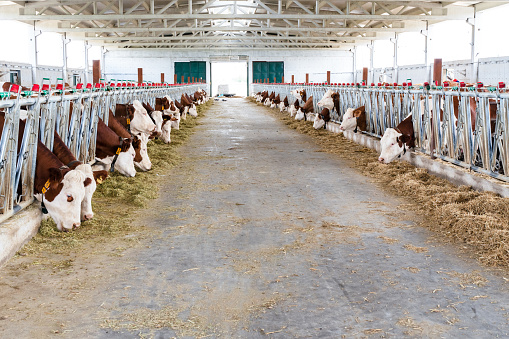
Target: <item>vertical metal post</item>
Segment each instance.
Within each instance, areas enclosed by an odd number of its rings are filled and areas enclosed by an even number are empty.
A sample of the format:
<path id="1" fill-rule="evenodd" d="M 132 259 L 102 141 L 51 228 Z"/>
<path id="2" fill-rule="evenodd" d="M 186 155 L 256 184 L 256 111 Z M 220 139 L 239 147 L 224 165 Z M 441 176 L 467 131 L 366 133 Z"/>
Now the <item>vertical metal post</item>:
<path id="1" fill-rule="evenodd" d="M 37 41 L 37 37 L 43 33 L 40 31 L 37 32 L 35 28 L 35 21 L 34 23 L 34 32 L 32 44 L 32 49 L 31 68 L 32 82 L 34 85 L 37 81 L 37 72 L 38 60 Z"/>
<path id="2" fill-rule="evenodd" d="M 466 22 L 471 26 L 471 58 L 471 69 L 472 77 L 475 77 L 475 82 L 479 82 L 478 74 L 478 70 L 476 69 L 477 63 L 476 42 L 476 9 L 474 5 L 474 14 L 473 18 L 467 18 Z"/>
<path id="3" fill-rule="evenodd" d="M 398 33 L 395 33 L 395 37 L 392 41 L 394 44 L 394 57 L 393 61 L 394 75 L 394 82 L 398 82 L 398 59 Z"/>
<path id="4" fill-rule="evenodd" d="M 84 41 L 85 51 L 85 78 L 85 83 L 89 83 L 90 82 L 89 75 L 89 67 L 88 50 L 92 47 L 89 45 L 88 44 L 86 40 Z"/>
<path id="5" fill-rule="evenodd" d="M 65 33 L 62 37 L 62 41 L 63 49 L 62 48 L 63 53 L 62 57 L 63 57 L 62 76 L 64 86 L 67 81 L 67 46 L 70 42 L 70 40 L 66 39 L 66 35 Z"/>
<path id="6" fill-rule="evenodd" d="M 353 49 L 352 56 L 353 54 L 353 82 L 356 83 L 356 55 L 357 57 L 356 45 Z"/>
<path id="7" fill-rule="evenodd" d="M 370 77 L 367 73 L 366 79 L 362 79 L 367 81 L 366 82 L 366 83 L 373 82 L 373 78 L 374 74 L 373 70 L 374 58 L 374 42 L 372 39 L 369 47 L 370 49 L 370 62 L 369 71 L 371 75 Z"/>
<path id="8" fill-rule="evenodd" d="M 430 81 L 429 76 L 430 72 L 429 72 L 428 53 L 428 21 L 426 21 L 426 30 L 424 31 L 421 30 L 421 33 L 424 37 L 424 49 L 425 59 L 424 63 L 426 68 L 427 75 L 427 79 L 428 83 Z"/>

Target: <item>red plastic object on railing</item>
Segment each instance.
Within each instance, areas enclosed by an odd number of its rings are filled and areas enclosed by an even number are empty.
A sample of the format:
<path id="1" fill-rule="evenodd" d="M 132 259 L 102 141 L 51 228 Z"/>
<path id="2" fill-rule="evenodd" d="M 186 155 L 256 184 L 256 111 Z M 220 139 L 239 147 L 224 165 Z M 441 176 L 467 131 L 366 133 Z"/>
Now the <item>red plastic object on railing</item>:
<path id="1" fill-rule="evenodd" d="M 460 82 L 460 87 L 465 87 L 466 86 L 464 82 Z"/>
<path id="2" fill-rule="evenodd" d="M 16 84 L 12 84 L 10 88 L 10 92 L 14 93 L 18 93 L 20 89 L 20 86 Z"/>
<path id="3" fill-rule="evenodd" d="M 444 82 L 443 85 L 443 87 L 449 87 L 449 83 L 448 82 Z"/>
<path id="4" fill-rule="evenodd" d="M 95 83 L 94 86 L 94 88 L 99 89 L 100 88 L 100 84 L 99 83 Z"/>
<path id="5" fill-rule="evenodd" d="M 424 86 L 429 86 L 429 83 L 428 82 L 424 82 Z"/>
<path id="6" fill-rule="evenodd" d="M 406 81 L 405 83 L 404 81 L 402 84 L 403 87 L 406 87 L 407 85 Z"/>
<path id="7" fill-rule="evenodd" d="M 483 83 L 481 82 L 477 82 L 477 88 L 482 88 L 483 87 Z"/>
<path id="8" fill-rule="evenodd" d="M 49 84 L 43 84 L 42 87 L 42 91 L 48 91 L 50 89 Z"/>
<path id="9" fill-rule="evenodd" d="M 92 88 L 92 84 L 91 83 L 87 83 L 86 85 L 86 89 L 91 89 Z"/>
<path id="10" fill-rule="evenodd" d="M 33 84 L 32 89 L 33 92 L 39 92 L 40 88 L 41 87 L 37 84 Z"/>
<path id="11" fill-rule="evenodd" d="M 378 84 L 377 82 L 377 86 L 379 86 L 379 87 L 383 85 L 379 82 Z"/>
<path id="12" fill-rule="evenodd" d="M 83 88 L 83 83 L 79 83 L 76 85 L 76 89 L 80 90 L 81 89 Z"/>
<path id="13" fill-rule="evenodd" d="M 64 88 L 63 89 L 63 85 L 61 82 L 60 84 L 56 84 L 56 90 L 63 90 Z"/>
<path id="14" fill-rule="evenodd" d="M 499 88 L 501 89 L 506 87 L 505 83 L 503 82 L 499 82 L 498 85 Z"/>
<path id="15" fill-rule="evenodd" d="M 393 83 L 393 86 L 397 87 L 399 85 L 396 83 L 397 82 Z"/>

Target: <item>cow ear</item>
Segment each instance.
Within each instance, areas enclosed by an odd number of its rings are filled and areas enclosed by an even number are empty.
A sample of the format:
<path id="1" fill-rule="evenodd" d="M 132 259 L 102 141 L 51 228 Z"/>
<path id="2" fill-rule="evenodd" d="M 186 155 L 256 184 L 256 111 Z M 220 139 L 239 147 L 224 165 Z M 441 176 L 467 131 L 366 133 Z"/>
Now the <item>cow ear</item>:
<path id="1" fill-rule="evenodd" d="M 398 137 L 398 143 L 400 147 L 403 147 L 403 143 L 404 144 L 410 141 L 410 136 L 406 135 L 402 135 Z"/>
<path id="2" fill-rule="evenodd" d="M 129 139 L 124 139 L 122 143 L 121 150 L 123 152 L 124 152 L 128 151 L 131 145 L 131 140 Z"/>
<path id="3" fill-rule="evenodd" d="M 61 170 L 57 168 L 49 168 L 49 178 L 48 178 L 52 184 L 54 183 L 58 183 L 63 179 L 63 175 Z"/>
<path id="4" fill-rule="evenodd" d="M 86 187 L 92 183 L 92 179 L 87 177 L 84 181 L 84 187 Z"/>
<path id="5" fill-rule="evenodd" d="M 99 170 L 97 171 L 93 171 L 94 180 L 95 180 L 97 184 L 101 184 L 108 176 L 108 171 L 103 170 Z"/>
<path id="6" fill-rule="evenodd" d="M 363 110 L 361 109 L 356 109 L 355 111 L 354 109 L 353 116 L 357 118 L 360 117 L 363 112 Z"/>

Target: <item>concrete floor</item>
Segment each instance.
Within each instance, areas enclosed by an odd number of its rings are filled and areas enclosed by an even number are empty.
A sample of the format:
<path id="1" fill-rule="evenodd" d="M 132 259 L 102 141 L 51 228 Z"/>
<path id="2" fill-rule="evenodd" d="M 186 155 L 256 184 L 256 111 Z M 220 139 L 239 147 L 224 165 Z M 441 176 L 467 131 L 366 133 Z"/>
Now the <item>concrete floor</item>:
<path id="1" fill-rule="evenodd" d="M 94 290 L 92 307 L 78 310 L 77 320 L 69 328 L 69 337 L 122 338 L 144 336 L 156 338 L 187 337 L 264 338 L 390 338 L 413 337 L 480 338 L 509 336 L 509 294 L 502 272 L 482 267 L 466 253 L 451 245 L 436 240 L 430 232 L 413 224 L 419 217 L 405 209 L 405 201 L 387 193 L 331 154 L 320 152 L 308 137 L 286 127 L 263 108 L 240 98 L 214 104 L 184 149 L 185 159 L 182 165 L 171 170 L 158 198 L 140 221 L 156 234 L 150 244 L 124 258 L 110 259 L 128 263 L 132 269 L 122 271 L 101 291 Z M 151 323 L 140 314 L 150 314 Z"/>

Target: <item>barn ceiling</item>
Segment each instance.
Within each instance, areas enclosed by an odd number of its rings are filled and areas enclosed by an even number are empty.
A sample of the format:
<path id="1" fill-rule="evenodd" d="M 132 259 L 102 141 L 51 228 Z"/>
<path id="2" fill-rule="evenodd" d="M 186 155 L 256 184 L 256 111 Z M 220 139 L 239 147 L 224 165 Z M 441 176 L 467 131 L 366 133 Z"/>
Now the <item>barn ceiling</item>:
<path id="1" fill-rule="evenodd" d="M 426 24 L 452 19 L 465 20 L 474 15 L 474 6 L 483 6 L 483 1 L 424 1 L 402 0 L 368 1 L 321 0 L 244 0 L 240 1 L 208 0 L 117 0 L 109 1 L 50 0 L 46 1 L 21 1 L 9 2 L 0 8 L 0 19 L 9 19 L 32 23 L 39 29 L 81 36 L 92 43 L 97 43 L 109 47 L 140 49 L 262 49 L 351 48 L 353 44 L 378 39 L 388 39 L 400 32 L 426 30 Z M 490 1 L 489 4 L 502 4 L 508 1 Z"/>

